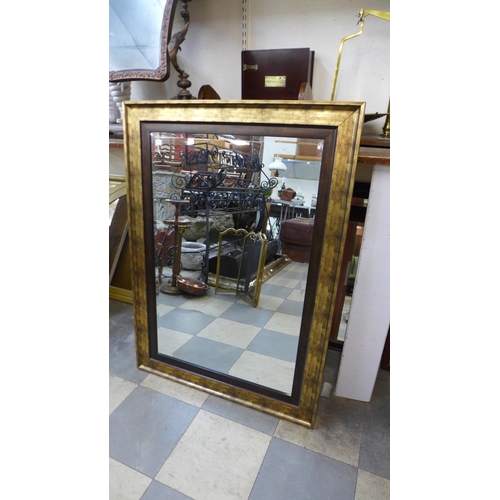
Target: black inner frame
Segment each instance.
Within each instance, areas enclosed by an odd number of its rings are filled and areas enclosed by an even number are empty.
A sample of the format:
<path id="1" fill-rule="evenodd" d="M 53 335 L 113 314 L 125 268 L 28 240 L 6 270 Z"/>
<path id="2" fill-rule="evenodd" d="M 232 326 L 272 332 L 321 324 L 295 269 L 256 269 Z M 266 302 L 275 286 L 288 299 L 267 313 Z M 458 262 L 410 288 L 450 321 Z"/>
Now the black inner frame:
<path id="1" fill-rule="evenodd" d="M 158 352 L 157 335 L 157 321 L 154 258 L 154 232 L 153 213 L 151 133 L 156 132 L 195 134 L 263 136 L 319 139 L 324 141 L 317 200 L 317 206 L 327 206 L 333 174 L 333 164 L 337 135 L 337 126 L 323 127 L 292 125 L 288 126 L 260 124 L 188 122 L 143 122 L 141 124 L 141 163 L 142 173 L 145 264 L 148 319 L 149 355 L 151 359 L 215 381 L 297 406 L 299 405 L 312 320 L 315 309 L 315 300 L 322 245 L 317 243 L 312 245 L 311 250 L 294 377 L 291 395 L 241 379 L 186 362 Z M 322 242 L 325 234 L 326 226 L 326 210 L 316 210 L 313 238 L 313 242 Z"/>

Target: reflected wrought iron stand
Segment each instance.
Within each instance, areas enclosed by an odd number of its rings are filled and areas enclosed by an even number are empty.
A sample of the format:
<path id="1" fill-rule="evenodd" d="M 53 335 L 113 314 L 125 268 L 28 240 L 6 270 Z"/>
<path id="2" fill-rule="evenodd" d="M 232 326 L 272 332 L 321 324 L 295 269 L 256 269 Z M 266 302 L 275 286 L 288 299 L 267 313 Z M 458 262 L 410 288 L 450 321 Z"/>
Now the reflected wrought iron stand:
<path id="1" fill-rule="evenodd" d="M 182 232 L 190 226 L 190 222 L 186 219 L 181 219 L 179 216 L 179 212 L 180 206 L 189 204 L 189 200 L 168 199 L 168 202 L 172 203 L 175 207 L 175 212 L 174 219 L 168 219 L 164 221 L 167 224 L 174 226 L 174 252 L 172 268 L 172 277 L 168 280 L 166 284 L 160 286 L 159 290 L 165 294 L 178 295 L 183 292 L 177 287 L 177 279 L 180 275 L 182 242 Z"/>

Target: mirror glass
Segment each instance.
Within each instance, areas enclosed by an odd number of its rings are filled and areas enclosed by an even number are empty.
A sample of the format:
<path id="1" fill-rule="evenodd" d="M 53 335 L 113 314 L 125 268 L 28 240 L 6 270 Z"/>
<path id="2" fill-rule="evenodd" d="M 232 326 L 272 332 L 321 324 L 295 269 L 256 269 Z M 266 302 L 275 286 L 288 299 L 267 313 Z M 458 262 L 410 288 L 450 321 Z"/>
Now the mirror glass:
<path id="1" fill-rule="evenodd" d="M 172 18 L 175 12 L 177 0 L 109 0 L 109 81 L 121 81 L 138 79 L 153 80 L 166 80 L 169 75 L 167 48 L 172 28 Z"/>
<path id="2" fill-rule="evenodd" d="M 314 222 L 314 209 L 310 204 L 317 197 L 322 140 L 315 140 L 311 161 L 298 160 L 302 138 L 191 133 L 187 134 L 152 132 L 150 136 L 151 151 L 155 263 L 157 340 L 158 354 L 291 396 L 295 376 L 302 377 L 296 369 L 304 303 Z M 281 225 L 286 221 L 293 225 L 298 218 L 305 223 L 308 231 L 297 229 L 298 245 L 282 237 Z M 285 170 L 268 169 L 277 155 L 285 156 Z M 279 198 L 287 184 L 295 195 L 288 201 Z M 287 246 L 300 253 L 286 254 Z M 175 270 L 176 252 L 181 265 Z M 288 155 L 282 150 L 285 138 Z M 290 170 L 293 181 L 285 176 Z"/>
<path id="3" fill-rule="evenodd" d="M 157 67 L 159 59 L 159 45 L 161 25 L 164 6 L 164 2 L 159 0 L 139 3 L 133 0 L 109 0 L 109 48 L 110 52 L 109 63 L 109 70 L 114 70 L 140 68 L 152 69 Z"/>

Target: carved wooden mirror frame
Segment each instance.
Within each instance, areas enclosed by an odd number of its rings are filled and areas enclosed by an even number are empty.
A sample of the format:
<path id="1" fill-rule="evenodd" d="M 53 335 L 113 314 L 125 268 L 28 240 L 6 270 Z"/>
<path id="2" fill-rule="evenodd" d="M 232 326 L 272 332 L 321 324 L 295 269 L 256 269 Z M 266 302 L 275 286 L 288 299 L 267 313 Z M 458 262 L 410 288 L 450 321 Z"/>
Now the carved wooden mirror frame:
<path id="1" fill-rule="evenodd" d="M 341 259 L 347 227 L 365 107 L 365 103 L 318 101 L 233 101 L 209 100 L 173 101 L 129 101 L 124 103 L 124 146 L 127 171 L 132 264 L 135 330 L 136 334 L 137 366 L 141 369 L 290 421 L 312 428 L 314 424 L 322 383 L 341 265 Z M 259 136 L 307 137 L 323 139 L 323 151 L 312 246 L 292 393 L 288 395 L 237 378 L 184 363 L 159 353 L 156 343 L 156 297 L 154 273 L 149 275 L 146 271 L 152 269 L 148 255 L 153 255 L 151 198 L 152 192 L 148 172 L 152 168 L 151 133 L 165 130 L 196 133 L 226 133 L 230 129 L 236 134 Z"/>

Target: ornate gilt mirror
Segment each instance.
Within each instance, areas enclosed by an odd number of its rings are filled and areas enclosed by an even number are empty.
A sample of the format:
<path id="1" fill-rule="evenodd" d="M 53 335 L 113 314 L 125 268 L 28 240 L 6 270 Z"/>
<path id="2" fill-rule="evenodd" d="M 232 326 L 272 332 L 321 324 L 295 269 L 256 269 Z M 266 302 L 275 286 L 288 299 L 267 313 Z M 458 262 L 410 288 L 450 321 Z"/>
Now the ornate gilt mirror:
<path id="1" fill-rule="evenodd" d="M 229 101 L 213 100 L 173 101 L 124 102 L 125 154 L 127 171 L 137 358 L 138 368 L 308 427 L 313 427 L 320 393 L 338 283 L 364 112 L 364 103 L 338 103 L 318 101 Z M 320 169 L 315 214 L 305 221 L 312 234 L 307 259 L 291 259 L 283 251 L 278 233 L 267 232 L 269 202 L 277 180 L 267 174 L 262 161 L 271 138 L 283 143 L 299 139 L 317 143 L 320 151 Z M 238 274 L 246 265 L 238 264 L 231 272 L 231 259 L 245 259 L 245 251 L 257 248 L 259 257 L 245 267 L 259 277 L 258 300 L 247 300 L 229 286 L 223 293 L 215 287 L 214 275 L 241 278 Z M 227 225 L 259 235 L 259 246 L 239 245 L 225 233 Z M 226 246 L 226 268 L 220 269 L 220 237 L 223 233 Z M 182 260 L 191 252 L 199 255 L 198 267 Z M 189 281 L 197 286 L 195 291 L 182 288 Z M 198 235 L 187 234 L 196 227 L 202 232 Z"/>

